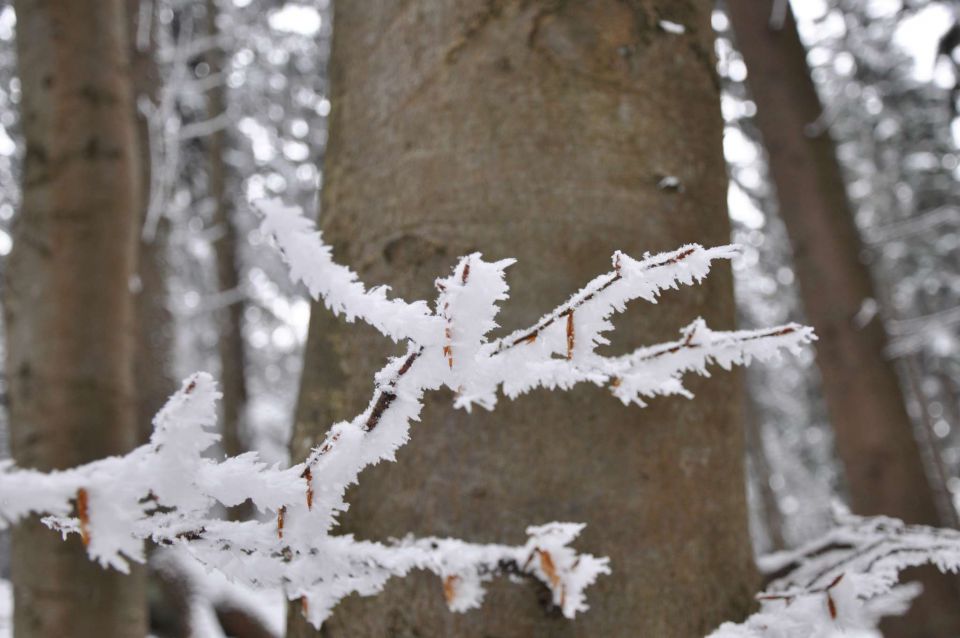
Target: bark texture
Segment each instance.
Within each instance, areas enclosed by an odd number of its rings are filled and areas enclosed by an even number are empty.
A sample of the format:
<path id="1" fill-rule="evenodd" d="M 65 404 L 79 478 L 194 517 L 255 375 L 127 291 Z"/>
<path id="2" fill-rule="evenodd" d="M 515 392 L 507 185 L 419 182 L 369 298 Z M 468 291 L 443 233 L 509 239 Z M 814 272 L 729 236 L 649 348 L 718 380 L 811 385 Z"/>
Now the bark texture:
<path id="1" fill-rule="evenodd" d="M 529 324 L 609 265 L 615 248 L 639 255 L 695 241 L 714 246 L 729 241 L 720 116 L 710 28 L 711 2 L 468 2 L 464 0 L 400 3 L 382 0 L 336 5 L 331 67 L 333 103 L 322 198 L 322 226 L 338 257 L 356 267 L 368 283 L 387 283 L 408 299 L 434 297 L 433 278 L 447 273 L 459 256 L 479 249 L 487 259 L 518 257 L 509 277 L 514 292 L 499 320 L 507 329 Z M 446 611 L 440 581 L 423 575 L 392 583 L 377 598 L 345 600 L 324 628 L 324 636 L 698 636 L 747 610 L 755 583 L 747 527 L 737 377 L 725 374 L 689 382 L 697 400 L 657 400 L 646 410 L 624 408 L 603 390 L 585 387 L 569 393 L 538 392 L 514 402 L 503 400 L 494 414 L 454 411 L 448 394 L 433 395 L 396 462 L 367 470 L 351 495 L 343 530 L 376 540 L 407 533 L 449 535 L 480 542 L 521 542 L 526 524 L 568 519 L 589 523 L 578 548 L 612 558 L 613 573 L 589 590 L 590 611 L 572 623 L 546 607 L 535 585 L 492 584 L 483 609 L 460 615 Z M 300 460 L 332 423 L 361 412 L 372 391 L 372 375 L 393 349 L 370 330 L 331 319 L 321 304 L 312 316 L 292 454 Z M 617 349 L 669 337 L 699 314 L 718 328 L 734 323 L 730 269 L 720 267 L 704 286 L 668 294 L 657 308 L 636 309 L 619 322 Z M 288 636 L 316 636 L 292 611 Z M 680 36 L 658 28 L 660 18 L 686 25 Z M 659 187 L 665 176 L 677 176 L 681 187 Z"/>
<path id="2" fill-rule="evenodd" d="M 884 356 L 886 337 L 882 322 L 877 318 L 860 327 L 854 319 L 863 302 L 877 297 L 846 193 L 844 179 L 829 132 L 810 130 L 823 111 L 806 62 L 806 54 L 789 7 L 782 28 L 772 29 L 769 24 L 773 1 L 727 0 L 728 10 L 748 71 L 748 84 L 757 106 L 757 121 L 769 159 L 770 172 L 777 192 L 780 213 L 790 236 L 804 312 L 818 333 L 817 356 L 827 406 L 854 511 L 865 515 L 886 514 L 913 523 L 940 525 L 941 520 L 893 363 Z M 960 593 L 955 579 L 926 577 L 926 592 L 909 621 L 896 629 L 898 635 L 937 636 L 960 634 Z"/>
<path id="3" fill-rule="evenodd" d="M 19 465 L 47 470 L 73 466 L 132 449 L 136 441 L 133 377 L 134 310 L 129 285 L 137 261 L 134 237 L 140 203 L 138 163 L 124 0 L 77 0 L 69 2 L 16 1 L 19 66 L 22 89 L 22 119 L 26 143 L 22 206 L 16 226 L 13 251 L 10 257 L 5 303 L 13 455 Z M 67 543 L 32 519 L 16 528 L 13 535 L 14 629 L 16 638 L 93 637 L 111 636 L 141 638 L 146 630 L 142 571 L 128 577 L 91 563 L 75 536 Z"/>

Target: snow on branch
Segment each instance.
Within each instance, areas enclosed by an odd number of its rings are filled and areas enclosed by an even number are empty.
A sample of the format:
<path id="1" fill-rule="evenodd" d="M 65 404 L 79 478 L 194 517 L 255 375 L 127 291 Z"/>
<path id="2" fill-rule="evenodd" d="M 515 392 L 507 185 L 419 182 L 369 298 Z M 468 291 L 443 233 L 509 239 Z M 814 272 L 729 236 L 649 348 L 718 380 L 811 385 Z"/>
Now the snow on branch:
<path id="1" fill-rule="evenodd" d="M 618 251 L 612 256 L 614 270 L 597 277 L 563 304 L 541 318 L 534 326 L 516 331 L 494 343 L 491 348 L 497 354 L 537 340 L 564 317 L 569 325 L 576 312 L 577 322 L 589 326 L 588 338 L 570 339 L 568 345 L 568 359 L 578 343 L 593 346 L 609 343 L 598 335 L 614 327 L 607 320 L 615 312 L 622 312 L 628 302 L 641 298 L 655 304 L 659 293 L 668 288 L 677 289 L 679 284 L 691 285 L 700 282 L 709 272 L 713 259 L 732 259 L 739 251 L 734 245 L 707 249 L 693 243 L 670 253 L 659 254 L 637 261 Z"/>
<path id="2" fill-rule="evenodd" d="M 874 629 L 883 616 L 904 614 L 921 587 L 915 583 L 899 585 L 900 572 L 908 568 L 932 563 L 943 573 L 960 573 L 960 531 L 905 524 L 900 520 L 884 517 L 862 518 L 838 511 L 836 526 L 821 537 L 796 550 L 778 553 L 761 559 L 760 566 L 771 581 L 766 590 L 757 596 L 762 609 L 741 624 L 726 623 L 708 638 L 771 638 L 785 636 L 808 638 Z"/>
<path id="3" fill-rule="evenodd" d="M 627 356 L 606 360 L 596 369 L 607 376 L 613 394 L 625 404 L 635 403 L 643 408 L 646 404 L 642 398 L 678 394 L 689 398 L 693 396 L 682 386 L 681 375 L 686 372 L 695 372 L 709 377 L 708 365 L 715 364 L 728 371 L 735 365 L 749 365 L 753 358 L 763 361 L 780 356 L 781 350 L 788 350 L 797 353 L 803 345 L 815 339 L 812 328 L 795 324 L 789 324 L 771 329 L 736 331 L 713 331 L 699 318 L 681 331 L 681 340 L 646 348 L 642 348 Z"/>
<path id="4" fill-rule="evenodd" d="M 370 324 L 383 334 L 395 340 L 410 339 L 423 343 L 439 337 L 438 320 L 423 301 L 410 304 L 398 299 L 387 300 L 388 287 L 382 286 L 367 290 L 352 270 L 333 261 L 331 248 L 323 243 L 321 235 L 312 221 L 303 216 L 299 208 L 285 206 L 277 200 L 268 200 L 260 204 L 264 217 L 261 230 L 268 236 L 273 236 L 289 268 L 292 279 L 305 285 L 314 299 L 322 299 L 329 310 L 351 322 L 358 318 Z"/>
<path id="5" fill-rule="evenodd" d="M 112 457 L 62 472 L 43 473 L 4 466 L 0 481 L 0 522 L 11 524 L 30 513 L 47 514 L 43 523 L 64 533 L 79 533 L 90 557 L 106 567 L 129 572 L 129 560 L 144 562 L 143 541 L 150 540 L 159 545 L 180 545 L 202 563 L 239 582 L 253 587 L 283 589 L 291 599 L 301 599 L 308 618 L 318 627 L 339 600 L 353 592 L 369 595 L 378 592 L 390 577 L 402 576 L 414 569 L 424 569 L 440 576 L 449 608 L 460 612 L 480 605 L 484 582 L 499 574 L 532 577 L 550 589 L 555 604 L 569 617 L 586 609 L 583 590 L 601 574 L 609 573 L 606 559 L 577 553 L 567 545 L 582 531 L 582 524 L 556 523 L 527 529 L 528 541 L 522 546 L 478 545 L 450 539 L 406 539 L 393 544 L 362 542 L 347 536 L 330 536 L 309 516 L 287 519 L 296 510 L 285 504 L 304 503 L 310 490 L 304 463 L 285 470 L 267 467 L 252 452 L 218 462 L 203 455 L 220 439 L 213 431 L 218 393 L 213 378 L 201 372 L 189 378 L 156 417 L 151 442 L 122 457 Z M 234 506 L 249 498 L 262 511 L 277 515 L 268 522 L 234 522 L 217 519 L 215 505 Z"/>
<path id="6" fill-rule="evenodd" d="M 607 386 L 620 401 L 644 405 L 643 398 L 669 394 L 689 395 L 680 382 L 685 372 L 706 374 L 709 363 L 727 367 L 799 348 L 814 338 L 810 329 L 792 324 L 761 331 L 713 332 L 699 319 L 683 330 L 678 341 L 639 349 L 621 357 L 604 357 L 595 352 L 613 326 L 609 319 L 636 298 L 654 302 L 663 290 L 693 284 L 707 275 L 714 260 L 734 257 L 734 247 L 705 249 L 696 245 L 636 260 L 618 252 L 613 257 L 613 270 L 600 276 L 532 326 L 495 341 L 488 340 L 501 304 L 509 296 L 504 272 L 514 261 L 485 262 L 479 253 L 463 257 L 448 277 L 437 280 L 436 305 L 387 298 L 385 287 L 367 289 L 353 272 L 335 262 L 314 226 L 295 209 L 272 200 L 262 204 L 264 232 L 274 237 L 296 281 L 303 281 L 313 296 L 350 321 L 360 318 L 394 340 L 408 342 L 405 355 L 390 360 L 374 378 L 373 394 L 365 410 L 351 420 L 335 424 L 304 462 L 285 469 L 261 463 L 253 452 L 218 461 L 205 454 L 219 439 L 214 430 L 218 392 L 214 380 L 204 372 L 191 376 L 155 418 L 151 442 L 122 457 L 113 457 L 61 472 L 46 473 L 0 466 L 0 522 L 11 523 L 31 514 L 43 514 L 46 524 L 66 534 L 79 533 L 92 559 L 124 572 L 130 560 L 143 561 L 143 541 L 179 547 L 236 582 L 253 587 L 280 588 L 290 600 L 299 600 L 309 621 L 318 627 L 338 602 L 348 594 L 374 595 L 391 578 L 421 568 L 439 576 L 449 608 L 459 612 L 481 604 L 484 582 L 499 574 L 535 578 L 550 590 L 553 602 L 568 618 L 587 609 L 584 590 L 609 569 L 607 559 L 578 553 L 570 547 L 583 525 L 555 523 L 528 528 L 525 545 L 477 545 L 458 540 L 429 538 L 377 544 L 334 533 L 339 514 L 347 508 L 345 493 L 364 468 L 393 457 L 408 438 L 410 423 L 419 419 L 424 393 L 446 387 L 456 392 L 456 406 L 495 408 L 499 392 L 511 398 L 538 387 L 566 389 L 584 381 Z M 239 522 L 221 520 L 216 508 L 237 505 L 250 499 L 268 519 Z"/>

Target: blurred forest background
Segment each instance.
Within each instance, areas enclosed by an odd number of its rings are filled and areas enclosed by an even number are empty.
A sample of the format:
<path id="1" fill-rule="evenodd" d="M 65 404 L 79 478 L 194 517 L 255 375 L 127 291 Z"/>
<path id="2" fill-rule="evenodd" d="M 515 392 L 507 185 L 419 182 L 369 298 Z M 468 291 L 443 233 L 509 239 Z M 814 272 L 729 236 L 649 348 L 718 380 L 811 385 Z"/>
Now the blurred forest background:
<path id="1" fill-rule="evenodd" d="M 835 500 L 866 514 L 883 513 L 956 528 L 960 504 L 960 240 L 959 7 L 953 3 L 912 0 L 809 0 L 762 2 L 735 0 L 711 9 L 717 71 L 722 85 L 723 145 L 729 173 L 728 203 L 734 241 L 745 250 L 734 266 L 737 320 L 744 329 L 797 320 L 815 326 L 821 338 L 816 351 L 747 369 L 743 407 L 750 528 L 756 556 L 800 545 L 828 528 Z M 195 370 L 208 370 L 223 383 L 224 452 L 258 451 L 269 461 L 288 462 L 310 314 L 310 298 L 288 280 L 285 267 L 260 231 L 256 201 L 273 196 L 317 212 L 331 109 L 328 73 L 334 19 L 329 0 L 127 0 L 129 35 L 146 175 L 135 295 L 141 329 L 137 345 L 138 424 L 144 428 L 180 378 Z M 17 67 L 18 5 L 0 2 L 0 279 L 5 273 L 21 199 L 25 147 L 20 107 L 26 59 Z M 247 601 L 268 623 L 232 618 L 210 593 L 209 631 L 238 636 L 274 635 L 283 624 L 279 601 Z M 152 620 L 156 635 L 190 635 L 175 614 Z M 686 184 L 665 170 L 656 186 L 663 192 L 682 192 Z M 663 34 L 683 30 L 667 9 L 657 27 Z M 9 630 L 12 615 L 7 584 L 1 626 Z M 9 579 L 8 545 L 0 574 Z M 758 36 L 759 30 L 782 34 L 777 40 Z"/>

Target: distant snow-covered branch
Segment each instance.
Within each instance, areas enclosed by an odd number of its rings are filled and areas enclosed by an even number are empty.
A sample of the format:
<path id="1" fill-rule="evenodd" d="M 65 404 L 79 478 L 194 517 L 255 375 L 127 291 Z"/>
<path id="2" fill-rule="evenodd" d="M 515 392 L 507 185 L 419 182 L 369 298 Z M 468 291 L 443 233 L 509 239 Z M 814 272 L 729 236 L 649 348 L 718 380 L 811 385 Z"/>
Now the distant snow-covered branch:
<path id="1" fill-rule="evenodd" d="M 582 381 L 605 385 L 623 402 L 643 405 L 643 397 L 671 394 L 690 396 L 680 381 L 685 372 L 705 374 L 711 362 L 727 367 L 797 348 L 814 338 L 810 329 L 792 324 L 762 331 L 713 332 L 699 319 L 683 330 L 678 341 L 639 349 L 622 357 L 604 357 L 595 352 L 613 326 L 609 319 L 636 298 L 654 302 L 663 290 L 693 284 L 707 275 L 714 260 L 735 256 L 733 247 L 705 249 L 696 245 L 638 260 L 615 252 L 612 271 L 598 277 L 531 327 L 489 342 L 500 303 L 509 297 L 505 271 L 514 261 L 485 262 L 479 253 L 462 258 L 450 276 L 438 280 L 436 305 L 388 298 L 386 287 L 368 289 L 351 270 L 334 262 L 315 227 L 296 210 L 273 201 L 262 203 L 264 233 L 275 238 L 295 280 L 300 281 L 332 311 L 350 321 L 361 319 L 396 341 L 407 341 L 407 354 L 391 359 L 375 377 L 373 395 L 365 410 L 350 421 L 335 424 L 304 462 L 285 469 L 264 464 L 252 453 L 217 461 L 203 454 L 219 439 L 213 431 L 218 393 L 214 380 L 203 372 L 190 377 L 155 418 L 151 442 L 129 453 L 61 472 L 43 473 L 6 465 L 0 468 L 0 522 L 12 523 L 31 514 L 43 514 L 46 524 L 65 533 L 79 533 L 92 560 L 125 572 L 129 561 L 143 561 L 143 541 L 183 547 L 202 563 L 247 586 L 281 588 L 290 600 L 300 600 L 307 618 L 318 627 L 341 598 L 353 593 L 372 596 L 391 578 L 421 568 L 440 576 L 448 606 L 458 612 L 480 605 L 484 582 L 499 574 L 536 578 L 550 590 L 554 604 L 568 617 L 587 609 L 584 590 L 609 569 L 607 559 L 578 553 L 569 546 L 584 526 L 571 523 L 555 523 L 527 528 L 528 541 L 521 546 L 479 545 L 451 539 L 408 539 L 390 544 L 364 542 L 333 533 L 339 513 L 346 509 L 345 492 L 365 467 L 390 459 L 407 440 L 410 423 L 419 418 L 425 392 L 447 387 L 455 392 L 457 407 L 495 407 L 500 392 L 511 398 L 538 387 L 566 389 Z M 271 518 L 266 521 L 225 522 L 216 515 L 217 506 L 236 506 L 248 499 Z"/>
<path id="2" fill-rule="evenodd" d="M 956 325 L 960 323 L 960 305 L 951 308 L 920 317 L 891 321 L 887 323 L 887 329 L 891 339 L 886 349 L 888 355 L 895 358 L 905 356 L 927 348 L 942 355 L 954 352 L 958 346 Z"/>
<path id="3" fill-rule="evenodd" d="M 231 124 L 231 118 L 229 113 L 224 112 L 205 120 L 190 123 L 182 126 L 179 131 L 178 140 L 182 142 L 192 139 L 208 136 L 225 129 Z"/>
<path id="4" fill-rule="evenodd" d="M 901 221 L 894 222 L 874 228 L 867 229 L 865 237 L 868 242 L 876 244 L 906 237 L 937 229 L 941 226 L 960 224 L 960 209 L 948 206 L 943 206 Z"/>

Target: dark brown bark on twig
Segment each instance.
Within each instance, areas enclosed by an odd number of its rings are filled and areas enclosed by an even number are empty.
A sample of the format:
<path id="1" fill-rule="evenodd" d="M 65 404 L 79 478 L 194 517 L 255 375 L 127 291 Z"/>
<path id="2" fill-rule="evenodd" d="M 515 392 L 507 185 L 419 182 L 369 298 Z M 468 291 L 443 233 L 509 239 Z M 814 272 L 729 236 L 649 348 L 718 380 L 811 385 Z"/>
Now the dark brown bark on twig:
<path id="1" fill-rule="evenodd" d="M 22 87 L 21 111 L 26 145 L 23 181 L 23 199 L 7 273 L 5 309 L 13 455 L 19 465 L 44 470 L 70 467 L 131 449 L 136 442 L 133 360 L 134 309 L 130 286 L 136 263 L 135 233 L 140 205 L 139 174 L 124 0 L 78 0 L 64 3 L 23 0 L 16 2 L 18 62 Z M 132 577 L 109 571 L 90 561 L 76 536 L 66 542 L 33 519 L 16 527 L 13 535 L 14 629 L 16 638 L 144 636 L 146 629 L 142 571 L 135 567 Z"/>
<path id="2" fill-rule="evenodd" d="M 811 128 L 823 112 L 806 63 L 806 54 L 788 5 L 781 29 L 770 28 L 771 0 L 727 0 L 729 13 L 748 71 L 748 84 L 758 109 L 756 118 L 769 159 L 770 172 L 777 191 L 780 213 L 790 236 L 804 311 L 818 333 L 817 356 L 826 401 L 854 510 L 863 515 L 886 514 L 914 523 L 942 524 L 894 366 L 884 355 L 886 335 L 878 317 L 861 326 L 854 320 L 863 302 L 877 297 L 851 210 L 833 141 L 825 127 Z M 953 578 L 926 580 L 927 594 L 898 635 L 951 635 L 960 633 L 960 593 Z"/>
<path id="3" fill-rule="evenodd" d="M 437 3 L 341 3 L 336 6 L 332 61 L 333 109 L 324 176 L 322 228 L 341 259 L 357 267 L 369 283 L 388 283 L 407 299 L 431 297 L 434 277 L 447 274 L 459 256 L 480 249 L 487 258 L 519 257 L 508 278 L 516 293 L 506 306 L 500 324 L 511 327 L 529 324 L 609 265 L 609 255 L 618 248 L 635 255 L 696 241 L 714 245 L 728 242 L 721 132 L 708 2 L 578 3 L 445 1 Z M 379 539 L 406 533 L 452 535 L 474 541 L 521 542 L 526 524 L 560 519 L 588 522 L 580 549 L 612 557 L 613 572 L 589 591 L 591 610 L 573 623 L 543 608 L 533 587 L 524 593 L 509 583 L 492 583 L 482 610 L 461 615 L 446 611 L 442 586 L 432 577 L 419 575 L 391 582 L 378 598 L 345 600 L 323 630 L 328 636 L 621 636 L 700 635 L 749 608 L 754 579 L 747 531 L 736 376 L 691 380 L 696 401 L 659 400 L 646 410 L 623 407 L 602 389 L 584 387 L 567 394 L 534 393 L 515 402 L 504 400 L 493 414 L 454 411 L 449 394 L 431 397 L 397 463 L 368 469 L 352 493 L 344 530 Z M 369 399 L 371 380 L 389 348 L 371 329 L 335 320 L 318 304 L 312 317 L 293 448 L 293 458 L 304 458 L 333 422 L 361 413 Z M 652 311 L 631 313 L 620 321 L 619 348 L 675 337 L 677 329 L 701 313 L 717 328 L 730 327 L 734 318 L 729 270 L 720 266 L 704 286 L 670 294 Z M 288 636 L 312 636 L 293 604 Z M 658 29 L 658 16 L 686 25 L 680 37 Z M 664 174 L 679 177 L 683 191 L 657 188 Z"/>
<path id="4" fill-rule="evenodd" d="M 248 611 L 233 606 L 219 605 L 215 609 L 217 618 L 225 634 L 232 638 L 278 638 L 264 625 L 261 620 Z"/>

